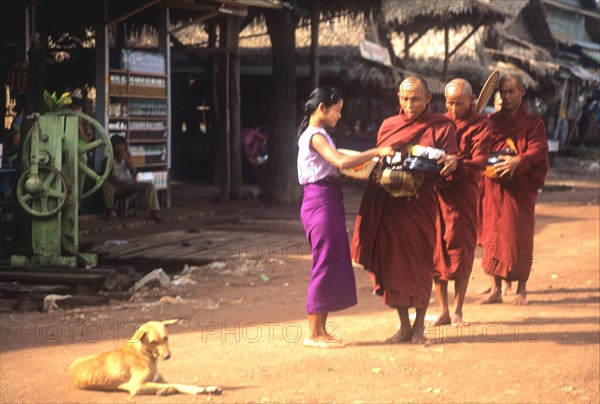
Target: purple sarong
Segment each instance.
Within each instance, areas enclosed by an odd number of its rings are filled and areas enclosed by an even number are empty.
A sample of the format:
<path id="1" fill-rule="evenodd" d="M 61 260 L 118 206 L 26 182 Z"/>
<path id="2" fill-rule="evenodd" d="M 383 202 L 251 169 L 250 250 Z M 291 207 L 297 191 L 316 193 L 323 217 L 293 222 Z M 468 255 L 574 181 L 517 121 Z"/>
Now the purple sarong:
<path id="1" fill-rule="evenodd" d="M 320 182 L 304 186 L 304 193 L 301 211 L 301 219 L 312 250 L 312 266 L 307 295 L 306 305 L 307 313 L 311 314 L 341 310 L 357 304 L 357 298 L 354 274 L 349 249 L 349 244 L 345 221 L 345 211 L 343 203 L 343 194 L 340 184 L 336 182 Z"/>

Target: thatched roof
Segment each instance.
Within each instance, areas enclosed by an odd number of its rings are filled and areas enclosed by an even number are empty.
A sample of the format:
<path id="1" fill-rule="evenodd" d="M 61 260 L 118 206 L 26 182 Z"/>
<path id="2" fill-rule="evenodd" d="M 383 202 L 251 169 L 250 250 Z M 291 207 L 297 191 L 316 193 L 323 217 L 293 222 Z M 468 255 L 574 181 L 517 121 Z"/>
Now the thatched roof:
<path id="1" fill-rule="evenodd" d="M 389 24 L 396 31 L 405 31 L 418 32 L 430 29 L 456 28 L 466 25 L 477 26 L 481 24 L 486 25 L 503 21 L 510 14 L 506 8 L 479 0 L 434 1 L 422 0 L 382 0 L 382 14 L 385 22 Z"/>
<path id="2" fill-rule="evenodd" d="M 344 81 L 355 83 L 363 88 L 394 89 L 397 79 L 392 68 L 374 63 L 361 58 L 359 48 L 360 42 L 366 39 L 370 21 L 367 17 L 360 15 L 354 17 L 348 14 L 335 17 L 328 17 L 322 15 L 319 27 L 319 56 L 321 68 L 338 71 Z M 242 65 L 254 65 L 271 66 L 271 43 L 264 24 L 257 22 L 243 29 L 240 35 L 240 56 Z M 305 23 L 299 26 L 296 31 L 296 51 L 298 59 L 298 65 L 309 65 L 311 39 L 310 24 Z"/>

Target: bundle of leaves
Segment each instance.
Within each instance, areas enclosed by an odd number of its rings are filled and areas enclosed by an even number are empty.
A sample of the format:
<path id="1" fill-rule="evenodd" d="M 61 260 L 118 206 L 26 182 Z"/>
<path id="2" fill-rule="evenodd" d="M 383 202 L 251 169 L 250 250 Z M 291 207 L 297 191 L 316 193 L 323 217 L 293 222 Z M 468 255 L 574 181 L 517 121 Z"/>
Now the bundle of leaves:
<path id="1" fill-rule="evenodd" d="M 62 109 L 66 106 L 71 104 L 72 100 L 68 92 L 63 93 L 59 98 L 56 92 L 50 93 L 46 90 L 44 90 L 43 95 L 43 113 L 60 111 Z"/>

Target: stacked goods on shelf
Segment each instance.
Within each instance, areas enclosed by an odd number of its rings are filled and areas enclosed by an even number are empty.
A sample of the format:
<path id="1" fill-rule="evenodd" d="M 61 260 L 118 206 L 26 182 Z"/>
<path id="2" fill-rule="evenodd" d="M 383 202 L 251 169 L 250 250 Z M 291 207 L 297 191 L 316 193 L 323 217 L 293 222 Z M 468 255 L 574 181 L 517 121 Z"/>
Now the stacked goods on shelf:
<path id="1" fill-rule="evenodd" d="M 166 164 L 166 146 L 153 144 L 149 145 L 141 144 L 130 144 L 129 150 L 133 158 L 134 163 L 138 165 L 163 164 Z"/>
<path id="2" fill-rule="evenodd" d="M 121 69 L 147 73 L 165 74 L 165 60 L 163 55 L 155 53 L 136 50 L 123 49 L 121 51 L 119 64 Z"/>
<path id="3" fill-rule="evenodd" d="M 117 135 L 125 137 L 134 162 L 138 166 L 142 180 L 153 182 L 157 189 L 167 189 L 168 139 L 168 122 L 167 77 L 165 73 L 165 60 L 162 55 L 149 52 L 129 50 L 121 50 L 118 70 L 110 70 L 109 75 L 110 88 L 108 109 L 109 121 L 108 127 L 110 136 Z"/>
<path id="4" fill-rule="evenodd" d="M 133 120 L 129 122 L 129 137 L 130 141 L 147 139 L 150 140 L 166 139 L 167 135 L 167 129 L 165 121 L 133 121 Z"/>

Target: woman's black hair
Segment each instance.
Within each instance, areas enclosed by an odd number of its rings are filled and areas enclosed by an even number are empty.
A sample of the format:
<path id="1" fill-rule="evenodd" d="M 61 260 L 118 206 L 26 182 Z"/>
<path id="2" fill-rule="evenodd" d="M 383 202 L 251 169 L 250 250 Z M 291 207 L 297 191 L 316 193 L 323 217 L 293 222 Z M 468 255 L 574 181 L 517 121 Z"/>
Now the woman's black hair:
<path id="1" fill-rule="evenodd" d="M 320 103 L 324 103 L 327 108 L 338 103 L 342 98 L 341 92 L 336 87 L 325 85 L 327 86 L 321 86 L 313 90 L 305 104 L 304 109 L 304 116 L 302 121 L 298 128 L 298 133 L 297 131 L 298 138 L 305 131 L 309 124 L 310 117 L 320 104 Z"/>

